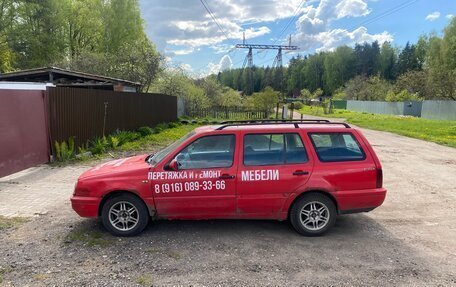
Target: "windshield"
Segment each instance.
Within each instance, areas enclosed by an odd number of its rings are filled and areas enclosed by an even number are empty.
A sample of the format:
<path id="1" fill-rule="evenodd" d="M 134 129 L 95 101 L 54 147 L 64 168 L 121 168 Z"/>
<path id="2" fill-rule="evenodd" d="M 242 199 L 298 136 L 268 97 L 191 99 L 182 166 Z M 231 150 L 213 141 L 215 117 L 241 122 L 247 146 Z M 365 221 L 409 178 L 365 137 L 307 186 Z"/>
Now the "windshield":
<path id="1" fill-rule="evenodd" d="M 195 134 L 195 131 L 192 131 L 181 138 L 177 140 L 168 146 L 158 152 L 151 157 L 150 157 L 146 160 L 152 165 L 154 165 L 158 163 L 171 152 L 176 149 L 179 145 L 189 138 Z"/>

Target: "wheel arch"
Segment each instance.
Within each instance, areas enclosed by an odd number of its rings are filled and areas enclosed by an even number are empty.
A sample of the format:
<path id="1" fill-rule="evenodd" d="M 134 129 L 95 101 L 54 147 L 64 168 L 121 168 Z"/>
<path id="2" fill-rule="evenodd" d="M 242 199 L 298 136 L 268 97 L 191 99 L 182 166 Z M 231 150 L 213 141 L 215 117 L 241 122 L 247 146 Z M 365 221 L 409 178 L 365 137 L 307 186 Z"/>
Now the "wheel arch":
<path id="1" fill-rule="evenodd" d="M 146 207 L 150 216 L 156 215 L 155 214 L 155 210 L 148 205 L 146 203 L 138 194 L 132 191 L 126 190 L 114 190 L 107 193 L 103 196 L 98 208 L 98 216 L 101 216 L 103 207 L 106 202 L 110 199 L 121 195 L 128 194 L 133 196 L 139 199 Z"/>
<path id="2" fill-rule="evenodd" d="M 320 194 L 327 197 L 334 203 L 337 213 L 339 213 L 339 209 L 337 201 L 335 197 L 329 192 L 317 189 L 313 190 L 304 191 L 297 196 L 296 196 L 289 206 L 287 212 L 287 218 L 290 218 L 290 213 L 295 203 L 303 197 L 310 194 Z"/>

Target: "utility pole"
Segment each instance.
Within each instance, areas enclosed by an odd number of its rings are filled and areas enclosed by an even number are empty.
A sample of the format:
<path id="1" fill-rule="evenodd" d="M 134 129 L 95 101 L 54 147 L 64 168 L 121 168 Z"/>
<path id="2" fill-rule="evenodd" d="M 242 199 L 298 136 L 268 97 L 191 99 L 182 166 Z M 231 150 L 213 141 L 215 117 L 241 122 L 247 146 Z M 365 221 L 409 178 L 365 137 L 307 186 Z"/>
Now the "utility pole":
<path id="1" fill-rule="evenodd" d="M 288 45 L 275 45 L 253 44 L 246 44 L 245 39 L 245 33 L 243 39 L 243 44 L 236 44 L 235 48 L 242 49 L 248 49 L 248 52 L 243 64 L 242 68 L 238 81 L 240 80 L 247 64 L 249 76 L 248 83 L 252 93 L 254 89 L 253 66 L 254 68 L 253 61 L 253 49 L 265 50 L 267 49 L 278 50 L 278 51 L 273 63 L 273 67 L 278 75 L 280 83 L 280 89 L 283 97 L 283 78 L 282 55 L 282 50 L 296 50 L 299 48 L 296 46 L 291 46 L 291 36 L 289 37 L 289 41 Z"/>

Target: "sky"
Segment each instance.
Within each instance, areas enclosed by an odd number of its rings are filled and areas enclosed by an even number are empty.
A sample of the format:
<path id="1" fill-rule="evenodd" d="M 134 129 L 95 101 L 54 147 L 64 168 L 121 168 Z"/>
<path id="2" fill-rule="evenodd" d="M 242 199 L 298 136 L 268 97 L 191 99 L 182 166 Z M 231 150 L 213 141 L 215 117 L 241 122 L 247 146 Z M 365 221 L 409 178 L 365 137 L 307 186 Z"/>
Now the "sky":
<path id="1" fill-rule="evenodd" d="M 235 49 L 233 45 L 243 42 L 244 33 L 247 44 L 273 44 L 288 45 L 288 37 L 291 36 L 291 44 L 298 46 L 299 50 L 290 52 L 283 51 L 283 62 L 286 66 L 290 58 L 299 54 L 304 55 L 322 51 L 330 51 L 341 45 L 355 46 L 354 43 L 390 41 L 394 46 L 403 47 L 408 41 L 415 43 L 422 34 L 436 33 L 441 35 L 444 28 L 456 12 L 456 0 L 279 0 L 140 0 L 141 13 L 145 23 L 147 35 L 165 57 L 169 67 L 179 67 L 192 76 L 198 77 L 228 69 L 242 67 L 248 49 Z M 253 61 L 256 66 L 272 65 L 277 52 L 273 50 L 266 51 L 254 50 Z"/>

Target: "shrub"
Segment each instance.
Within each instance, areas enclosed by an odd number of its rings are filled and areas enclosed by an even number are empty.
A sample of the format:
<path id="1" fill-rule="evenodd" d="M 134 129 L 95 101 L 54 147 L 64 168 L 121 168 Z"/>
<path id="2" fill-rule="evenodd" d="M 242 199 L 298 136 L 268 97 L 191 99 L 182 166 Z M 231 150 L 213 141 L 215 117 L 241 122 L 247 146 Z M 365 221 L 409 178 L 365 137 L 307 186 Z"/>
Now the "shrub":
<path id="1" fill-rule="evenodd" d="M 58 143 L 56 140 L 55 144 L 57 160 L 60 161 L 66 161 L 70 159 L 74 156 L 75 147 L 74 144 L 74 139 L 75 138 L 71 137 L 68 139 L 68 143 L 65 141 Z"/>
<path id="2" fill-rule="evenodd" d="M 296 101 L 292 103 L 293 104 L 293 108 L 297 110 L 302 108 L 304 105 L 303 103 L 299 101 Z M 290 104 L 289 107 L 290 109 L 292 105 Z"/>
<path id="3" fill-rule="evenodd" d="M 159 133 L 164 130 L 168 128 L 170 126 L 166 123 L 159 123 L 161 124 L 157 124 L 154 129 L 155 129 L 155 132 L 158 133 Z"/>
<path id="4" fill-rule="evenodd" d="M 108 141 L 107 141 L 106 137 L 98 137 L 93 141 L 91 143 L 90 151 L 95 155 L 104 153 L 109 145 Z"/>
<path id="5" fill-rule="evenodd" d="M 136 132 L 125 131 L 121 131 L 114 134 L 114 136 L 118 139 L 119 143 L 118 145 L 120 146 L 128 142 L 134 141 L 140 138 L 141 137 L 140 133 Z"/>
<path id="6" fill-rule="evenodd" d="M 119 137 L 113 136 L 109 136 L 108 139 L 109 146 L 113 149 L 117 148 L 118 147 L 120 142 L 118 138 Z"/>
<path id="7" fill-rule="evenodd" d="M 416 94 L 409 93 L 409 92 L 405 89 L 398 93 L 394 93 L 394 91 L 389 91 L 386 97 L 386 101 L 390 102 L 394 102 L 413 101 L 422 101 L 423 99 Z"/>
<path id="8" fill-rule="evenodd" d="M 153 134 L 153 129 L 147 126 L 145 126 L 138 128 L 137 131 L 141 136 L 142 137 L 144 137 L 148 135 Z"/>
<path id="9" fill-rule="evenodd" d="M 174 128 L 178 126 L 180 124 L 175 122 L 171 122 L 169 123 L 168 124 L 169 129 L 170 128 Z"/>

